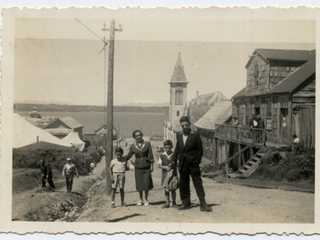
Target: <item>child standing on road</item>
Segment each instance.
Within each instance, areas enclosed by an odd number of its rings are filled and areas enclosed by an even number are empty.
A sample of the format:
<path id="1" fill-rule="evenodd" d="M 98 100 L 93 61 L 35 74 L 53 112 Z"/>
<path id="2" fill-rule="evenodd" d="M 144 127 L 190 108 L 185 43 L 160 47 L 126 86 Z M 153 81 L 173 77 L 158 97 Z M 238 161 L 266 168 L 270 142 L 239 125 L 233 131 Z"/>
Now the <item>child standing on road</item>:
<path id="1" fill-rule="evenodd" d="M 76 166 L 72 163 L 71 162 L 71 158 L 67 158 L 67 163 L 65 164 L 63 169 L 62 172 L 63 177 L 67 178 L 66 179 L 66 183 L 67 193 L 70 193 L 72 191 L 73 179 L 73 178 L 76 173 L 78 179 L 79 177 L 79 175 Z"/>
<path id="2" fill-rule="evenodd" d="M 119 147 L 115 149 L 115 153 L 117 157 L 111 161 L 110 166 L 110 174 L 112 183 L 111 198 L 111 208 L 115 208 L 115 201 L 114 203 L 115 198 L 115 194 L 117 186 L 119 185 L 120 190 L 121 202 L 121 206 L 125 206 L 124 197 L 125 174 L 125 172 L 127 169 L 127 161 L 123 156 L 123 148 Z"/>
<path id="3" fill-rule="evenodd" d="M 172 178 L 172 176 L 177 176 L 177 171 L 173 164 L 172 160 L 173 152 L 172 153 L 173 144 L 171 140 L 166 140 L 164 143 L 164 147 L 165 153 L 161 154 L 158 161 L 158 165 L 162 170 L 161 186 L 163 186 L 165 191 L 165 197 L 166 203 L 161 207 L 164 208 L 169 208 L 170 206 L 170 193 L 168 192 L 171 192 L 172 202 L 172 206 L 174 207 L 178 206 L 176 204 L 176 193 L 175 189 L 170 189 L 169 186 L 169 182 Z"/>

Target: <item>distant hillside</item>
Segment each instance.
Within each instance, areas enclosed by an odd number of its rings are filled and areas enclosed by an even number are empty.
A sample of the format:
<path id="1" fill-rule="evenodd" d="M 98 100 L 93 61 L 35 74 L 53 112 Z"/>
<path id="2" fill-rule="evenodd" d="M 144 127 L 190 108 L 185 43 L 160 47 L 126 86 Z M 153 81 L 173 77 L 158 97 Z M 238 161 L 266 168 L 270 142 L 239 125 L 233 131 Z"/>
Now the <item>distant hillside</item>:
<path id="1" fill-rule="evenodd" d="M 21 103 L 17 103 L 13 105 L 15 106 L 14 107 L 17 112 L 22 111 L 32 111 L 32 107 L 37 107 L 40 112 L 103 112 L 105 107 L 101 106 L 79 105 L 70 105 L 48 104 L 39 104 Z M 159 107 L 157 106 L 150 106 L 146 107 L 136 106 L 114 106 L 113 108 L 114 112 L 151 112 L 168 113 L 170 107 L 166 106 Z"/>

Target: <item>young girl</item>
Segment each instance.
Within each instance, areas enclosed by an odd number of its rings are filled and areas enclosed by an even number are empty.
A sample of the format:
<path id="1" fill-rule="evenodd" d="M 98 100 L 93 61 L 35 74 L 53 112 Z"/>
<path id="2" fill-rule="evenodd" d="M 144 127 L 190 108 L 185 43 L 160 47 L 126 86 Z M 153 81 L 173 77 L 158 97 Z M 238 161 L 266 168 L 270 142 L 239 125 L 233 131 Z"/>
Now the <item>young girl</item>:
<path id="1" fill-rule="evenodd" d="M 170 206 L 170 202 L 169 200 L 170 196 L 169 192 L 171 192 L 172 202 L 172 206 L 174 207 L 178 206 L 176 204 L 176 194 L 175 190 L 170 190 L 168 187 L 169 175 L 173 175 L 177 176 L 177 171 L 175 167 L 173 166 L 173 162 L 171 161 L 173 154 L 172 150 L 173 146 L 173 144 L 171 140 L 166 140 L 164 143 L 164 148 L 165 152 L 159 156 L 158 165 L 162 170 L 162 175 L 161 186 L 163 186 L 165 191 L 165 195 L 166 203 L 161 207 L 164 208 L 169 208 Z"/>

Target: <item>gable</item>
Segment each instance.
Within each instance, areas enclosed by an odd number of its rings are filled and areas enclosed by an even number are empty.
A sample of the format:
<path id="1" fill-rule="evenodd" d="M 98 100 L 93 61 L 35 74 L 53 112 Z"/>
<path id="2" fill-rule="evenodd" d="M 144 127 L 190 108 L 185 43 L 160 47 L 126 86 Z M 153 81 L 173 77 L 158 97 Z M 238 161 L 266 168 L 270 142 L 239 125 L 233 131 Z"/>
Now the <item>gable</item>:
<path id="1" fill-rule="evenodd" d="M 71 127 L 70 127 L 59 119 L 56 119 L 55 121 L 45 127 L 45 129 L 58 128 L 64 128 L 71 129 Z"/>

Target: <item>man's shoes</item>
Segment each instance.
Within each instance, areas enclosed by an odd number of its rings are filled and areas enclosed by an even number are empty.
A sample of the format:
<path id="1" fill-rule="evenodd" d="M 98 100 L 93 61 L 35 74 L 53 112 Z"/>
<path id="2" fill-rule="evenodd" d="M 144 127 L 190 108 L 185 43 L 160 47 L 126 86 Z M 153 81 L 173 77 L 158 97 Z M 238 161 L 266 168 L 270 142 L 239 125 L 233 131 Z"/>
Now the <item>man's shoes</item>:
<path id="1" fill-rule="evenodd" d="M 115 208 L 115 203 L 113 201 L 111 204 L 111 208 Z"/>
<path id="2" fill-rule="evenodd" d="M 178 208 L 178 210 L 186 210 L 191 208 L 191 204 L 187 205 L 183 205 Z"/>
<path id="3" fill-rule="evenodd" d="M 206 204 L 201 206 L 200 207 L 200 211 L 209 212 L 213 211 L 212 210 L 212 208 Z"/>

